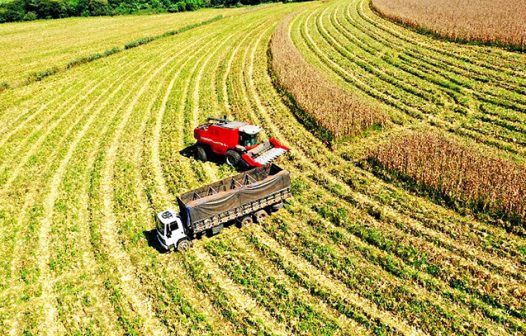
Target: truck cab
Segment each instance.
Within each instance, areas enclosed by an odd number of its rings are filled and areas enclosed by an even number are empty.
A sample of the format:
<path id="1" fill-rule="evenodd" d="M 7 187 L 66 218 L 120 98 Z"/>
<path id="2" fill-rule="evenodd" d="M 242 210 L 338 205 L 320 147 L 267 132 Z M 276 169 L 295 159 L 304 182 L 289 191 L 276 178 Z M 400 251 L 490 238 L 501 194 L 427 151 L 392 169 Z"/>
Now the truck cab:
<path id="1" fill-rule="evenodd" d="M 159 213 L 155 216 L 157 235 L 158 240 L 162 247 L 167 250 L 174 249 L 185 249 L 187 243 L 189 246 L 189 242 L 184 230 L 183 224 L 178 213 L 171 209 Z"/>

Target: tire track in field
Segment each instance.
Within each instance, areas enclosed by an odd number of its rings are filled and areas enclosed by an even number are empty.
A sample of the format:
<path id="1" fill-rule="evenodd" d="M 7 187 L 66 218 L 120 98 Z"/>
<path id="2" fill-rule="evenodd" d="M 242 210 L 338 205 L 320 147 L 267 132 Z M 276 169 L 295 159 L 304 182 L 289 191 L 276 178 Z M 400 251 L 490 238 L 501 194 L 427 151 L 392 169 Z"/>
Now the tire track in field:
<path id="1" fill-rule="evenodd" d="M 165 72 L 166 76 L 160 80 L 153 96 L 157 99 L 152 99 L 145 110 L 147 111 L 141 121 L 137 134 L 132 135 L 140 140 L 133 143 L 132 148 L 129 145 L 122 153 L 124 157 L 131 155 L 134 159 L 130 162 L 133 162 L 139 170 L 133 173 L 133 183 L 135 198 L 138 204 L 134 205 L 138 208 L 136 216 L 140 222 L 144 219 L 149 219 L 152 217 L 149 210 L 148 198 L 145 192 L 145 186 L 141 174 L 140 169 L 143 164 L 144 159 L 143 155 L 146 133 L 147 135 L 147 126 L 150 122 L 153 116 L 153 111 L 155 107 L 156 101 L 160 98 L 162 90 L 167 81 L 171 78 L 177 77 L 184 65 L 174 61 L 169 70 Z M 136 276 L 141 277 L 141 283 L 144 284 L 143 281 L 149 282 L 148 277 L 152 280 L 162 279 L 166 279 L 166 274 L 159 274 L 157 271 L 154 275 L 150 270 L 147 274 L 141 274 L 144 272 L 143 265 L 136 265 L 138 262 L 133 265 L 136 269 Z M 185 334 L 186 330 L 181 328 L 173 330 L 170 326 L 167 318 L 160 318 L 171 333 Z M 135 259 L 136 255 L 131 254 L 136 251 L 129 251 L 130 246 L 127 245 L 131 260 L 141 260 Z M 154 309 L 156 317 L 162 314 L 157 305 Z M 143 287 L 143 291 L 148 292 L 149 288 Z M 177 278 L 174 282 L 180 283 L 181 279 Z M 175 75 L 171 74 L 178 69 Z M 168 91 L 173 91 L 170 86 Z M 164 284 L 159 284 L 161 288 Z"/>
<path id="2" fill-rule="evenodd" d="M 195 86 L 192 104 L 193 107 L 192 112 L 194 126 L 197 125 L 198 117 L 199 91 L 202 74 L 204 69 L 217 50 L 210 54 L 202 63 L 195 81 Z M 225 273 L 219 274 L 222 278 L 219 283 L 223 284 L 226 276 L 227 281 L 231 281 L 231 287 L 225 292 L 230 293 L 231 289 L 237 292 L 232 296 L 236 298 L 242 295 L 244 301 L 252 298 L 249 296 L 245 296 L 244 290 L 239 290 L 237 284 Z M 208 182 L 209 181 L 217 179 L 217 175 L 214 170 L 212 170 L 209 164 L 200 164 L 204 167 Z M 213 260 L 213 257 L 207 250 L 197 253 L 198 259 L 207 265 L 208 262 Z M 266 321 L 273 316 L 267 314 L 267 311 L 258 309 L 258 314 L 263 315 L 265 321 Z M 249 35 L 247 34 L 236 47 L 236 51 Z M 257 28 L 253 28 L 254 31 L 258 31 L 260 24 Z M 210 265 L 206 267 L 210 272 Z M 253 301 L 255 305 L 258 302 Z M 202 256 L 204 252 L 206 256 Z M 220 269 L 218 267 L 215 272 Z M 195 67 L 192 72 L 195 72 Z M 254 307 L 249 310 L 254 310 Z M 197 65 L 201 60 L 196 63 Z M 231 62 L 229 62 L 231 68 Z"/>
<path id="3" fill-rule="evenodd" d="M 257 112 L 258 110 L 258 115 L 265 116 L 270 115 L 262 104 L 253 82 L 254 74 L 253 64 L 254 64 L 256 48 L 260 41 L 262 36 L 261 36 L 251 54 L 250 61 L 248 65 L 243 66 L 249 69 L 245 72 L 247 76 L 243 80 L 247 87 L 243 87 L 242 96 L 254 99 Z M 365 305 L 367 311 L 370 315 L 380 319 L 383 323 L 392 327 L 396 330 L 399 330 L 404 333 L 409 334 L 414 332 L 410 327 L 389 313 L 385 313 L 378 315 L 378 310 L 370 308 L 376 306 L 370 302 L 368 305 Z M 270 128 L 273 134 L 277 136 L 282 140 L 287 138 L 280 136 L 281 133 L 273 123 L 271 122 L 269 117 L 264 117 L 266 123 Z M 357 301 L 355 296 L 352 301 L 358 307 L 362 306 L 364 301 L 368 301 L 362 298 L 362 301 Z M 250 113 L 253 120 L 258 120 L 259 118 L 254 113 Z M 245 103 L 249 109 L 251 105 L 248 99 L 245 99 Z M 286 140 L 282 142 L 291 148 L 294 148 Z M 312 171 L 316 169 L 311 166 Z M 302 160 L 307 161 L 304 157 Z"/>
<path id="4" fill-rule="evenodd" d="M 130 260 L 128 255 L 123 251 L 120 243 L 114 229 L 116 222 L 115 214 L 113 212 L 112 189 L 113 171 L 120 139 L 124 128 L 133 110 L 139 99 L 147 89 L 148 84 L 174 59 L 182 54 L 187 49 L 183 49 L 171 57 L 160 66 L 156 70 L 143 84 L 141 88 L 136 94 L 133 100 L 122 119 L 121 123 L 117 127 L 112 143 L 106 154 L 106 161 L 103 168 L 102 177 L 101 190 L 103 197 L 103 220 L 101 230 L 103 244 L 107 246 L 110 258 L 114 260 L 121 283 L 121 289 L 144 322 L 145 331 L 149 334 L 164 334 L 166 333 L 155 318 L 151 305 L 142 295 L 133 293 L 130 289 L 134 288 L 136 289 L 140 288 L 140 281 L 134 275 L 134 267 Z"/>
<path id="5" fill-rule="evenodd" d="M 125 97 L 121 101 L 120 105 L 119 106 L 116 110 L 120 110 L 124 105 L 124 103 L 129 99 Z M 137 81 L 136 82 L 136 87 L 139 88 L 145 88 L 144 84 L 141 84 L 141 80 Z M 115 308 L 116 310 L 120 315 L 119 317 L 122 317 L 122 313 L 121 308 Z M 95 166 L 91 167 L 92 174 L 96 173 Z M 163 54 L 161 55 L 165 55 L 172 51 L 170 50 L 165 50 Z M 149 72 L 145 72 L 143 76 L 139 79 L 141 79 L 145 78 L 147 74 L 151 73 Z M 130 96 L 132 92 L 135 92 L 135 90 L 129 90 L 127 97 Z M 150 105 L 153 104 L 153 99 L 150 103 Z M 122 295 L 120 292 L 118 295 Z M 127 320 L 126 316 L 124 319 Z M 130 310 L 133 306 L 133 304 L 131 308 L 130 306 Z M 115 123 L 117 122 L 115 119 Z"/>
<path id="6" fill-rule="evenodd" d="M 131 75 L 129 74 L 134 74 L 140 72 L 140 70 L 148 65 L 148 64 L 146 61 L 145 63 L 141 63 L 142 66 L 137 67 L 134 72 L 128 73 L 123 73 L 122 77 L 127 76 Z M 119 111 L 117 111 L 125 102 L 125 100 L 121 100 L 121 102 L 117 110 L 115 108 L 113 116 Z M 125 82 L 122 82 L 120 86 L 119 84 L 119 89 L 115 90 L 114 93 L 115 95 L 115 93 L 119 92 L 120 88 Z M 101 128 L 106 129 L 107 129 L 108 124 L 107 124 Z M 128 94 L 128 96 L 131 95 L 132 90 Z M 108 97 L 108 100 L 105 102 L 109 102 L 108 101 L 111 97 Z M 120 82 L 118 78 L 116 82 Z M 91 155 L 95 155 L 95 153 L 91 153 Z M 100 108 L 102 109 L 104 106 Z M 111 95 L 112 96 L 113 96 L 113 94 Z"/>
<path id="7" fill-rule="evenodd" d="M 145 110 L 146 111 L 140 122 L 137 134 L 129 132 L 125 135 L 138 140 L 133 140 L 123 141 L 123 138 L 119 139 L 119 146 L 122 147 L 126 142 L 126 148 L 123 149 L 120 156 L 125 158 L 129 156 L 136 158 L 132 161 L 139 167 L 142 160 L 142 147 L 144 134 L 146 133 L 146 126 L 152 115 L 152 111 L 165 83 L 175 69 L 179 68 L 179 73 L 181 66 L 178 62 L 172 62 L 169 69 L 156 78 L 160 78 Z M 126 175 L 133 174 L 134 183 L 132 183 L 136 199 L 129 199 L 130 202 L 136 202 L 139 204 L 133 204 L 131 208 L 138 208 L 138 214 L 125 213 L 121 216 L 126 216 L 130 218 L 139 217 L 139 221 L 146 218 L 151 218 L 146 214 L 148 207 L 146 197 L 143 193 L 144 188 L 142 180 L 136 175 L 141 172 L 134 173 L 132 172 Z M 132 265 L 136 271 L 135 277 L 141 278 L 141 286 L 149 275 L 141 274 L 140 265 L 134 262 L 134 256 L 130 250 L 128 253 Z M 124 129 L 130 128 L 134 129 L 131 123 L 126 125 Z M 184 333 L 184 330 L 176 329 L 176 333 Z M 147 291 L 147 288 L 143 287 L 141 293 Z M 146 292 L 144 296 L 149 300 Z M 152 306 L 152 309 L 155 313 L 155 309 Z M 122 245 L 128 245 L 123 242 Z"/>
<path id="8" fill-rule="evenodd" d="M 185 278 L 185 283 L 190 285 L 185 291 L 192 294 L 185 296 L 191 301 L 195 302 L 197 297 L 203 298 L 206 301 L 197 303 L 194 305 L 200 308 L 207 313 L 207 317 L 212 316 L 212 320 L 218 321 L 218 325 L 226 326 L 225 330 L 232 330 L 232 324 L 228 321 L 223 320 L 213 306 L 213 303 L 209 300 L 208 296 L 203 294 L 202 289 L 196 287 L 196 282 L 187 274 L 185 270 L 180 269 L 180 262 L 172 260 L 174 256 L 166 256 L 167 260 L 162 262 L 167 264 L 168 273 L 179 274 Z M 174 114 L 177 118 L 172 124 L 177 125 L 172 133 L 179 135 L 173 139 L 176 139 L 177 143 L 174 147 L 179 148 L 184 147 L 184 108 L 182 108 L 185 104 L 188 88 L 190 84 L 190 78 L 188 75 L 184 82 L 184 89 L 179 100 L 178 106 Z M 192 168 L 185 159 L 184 161 L 172 163 L 175 165 L 183 167 L 182 172 L 191 171 Z M 190 185 L 195 185 L 196 181 L 194 176 L 183 175 L 179 177 L 185 180 Z M 172 197 L 171 195 L 166 195 L 162 198 L 167 198 Z M 154 204 L 159 203 L 154 200 Z M 179 277 L 177 277 L 178 283 L 179 281 Z"/>
<path id="9" fill-rule="evenodd" d="M 249 296 L 228 276 L 224 270 L 220 269 L 209 253 L 200 246 L 194 246 L 193 251 L 197 256 L 199 261 L 202 263 L 213 280 L 227 295 L 229 303 L 235 305 L 236 309 L 241 310 L 250 320 L 254 319 L 258 324 L 258 331 L 267 330 L 273 335 L 288 335 L 285 326 L 274 319 L 267 310 L 259 306 L 256 300 Z"/>
<path id="10" fill-rule="evenodd" d="M 242 298 L 241 302 L 242 301 L 248 302 L 252 302 L 250 298 L 245 295 L 238 287 L 238 286 L 231 282 L 227 275 L 226 275 L 215 269 L 213 278 L 220 275 L 222 280 L 217 283 L 217 286 L 223 290 L 228 296 L 230 301 L 234 300 L 239 303 L 240 298 Z M 249 316 L 255 313 L 259 317 L 258 320 L 265 321 L 273 320 L 272 319 L 265 310 L 261 310 L 257 305 L 252 305 L 249 307 L 243 307 L 242 311 L 248 313 L 247 308 L 250 311 Z M 208 255 L 206 251 L 200 251 L 196 253 L 199 261 L 208 264 L 210 256 Z M 225 286 L 224 282 L 228 279 L 230 282 L 231 286 Z M 212 270 L 211 265 L 208 265 L 207 268 L 208 274 Z M 267 328 L 272 328 L 273 324 L 266 322 Z M 195 66 L 191 73 L 196 71 Z M 283 330 L 278 333 L 283 335 Z M 235 294 L 231 294 L 234 290 Z"/>
<path id="11" fill-rule="evenodd" d="M 175 267 L 173 263 L 167 263 L 163 259 L 162 263 L 167 272 L 162 274 L 162 278 L 178 284 L 177 288 L 185 288 L 184 293 L 192 292 L 192 295 L 185 295 L 185 297 L 193 307 L 197 307 L 202 311 L 206 312 L 207 319 L 211 319 L 212 324 L 213 326 L 222 325 L 226 329 L 231 328 L 226 326 L 224 321 L 220 320 L 217 316 L 217 313 L 211 310 L 211 304 L 206 304 L 207 300 L 201 293 L 195 290 L 195 285 L 191 283 L 187 276 L 179 267 Z M 175 82 L 180 76 L 180 74 L 186 65 L 192 58 L 188 57 L 186 61 L 181 64 L 177 73 L 173 75 L 166 91 L 158 113 L 160 113 L 161 117 L 157 116 L 156 120 L 156 124 L 160 125 L 164 115 L 168 101 L 168 99 L 173 90 L 173 86 Z M 215 39 L 210 39 L 210 41 L 205 44 L 200 46 L 198 50 L 205 48 L 205 46 L 211 43 Z M 165 206 L 168 200 L 163 200 L 160 202 L 154 202 Z M 201 37 L 195 44 L 197 44 L 210 35 Z M 166 191 L 167 190 L 164 181 L 159 181 L 157 178 L 157 183 L 162 182 Z M 155 129 L 154 131 L 154 137 L 158 142 L 160 137 L 155 137 Z M 145 185 L 141 179 L 138 183 L 140 185 Z M 142 202 L 145 209 L 149 206 Z M 144 200 L 147 196 L 138 196 Z M 157 144 L 157 155 L 159 155 L 158 150 L 159 146 Z M 195 299 L 201 296 L 201 300 L 197 300 Z M 177 275 L 173 278 L 171 277 L 175 274 Z M 182 132 L 177 132 L 178 134 L 182 134 Z M 181 332 L 185 332 L 182 328 Z"/>
<path id="12" fill-rule="evenodd" d="M 59 189 L 63 176 L 70 161 L 79 143 L 85 135 L 90 129 L 91 125 L 109 102 L 120 90 L 126 82 L 122 81 L 115 89 L 111 84 L 104 93 L 109 93 L 107 96 L 101 93 L 98 99 L 94 100 L 84 108 L 85 112 L 89 111 L 97 104 L 99 108 L 92 112 L 89 118 L 85 121 L 82 129 L 78 132 L 76 136 L 68 145 L 68 150 L 54 174 L 49 185 L 49 192 L 43 203 L 45 215 L 41 222 L 39 237 L 39 254 L 38 263 L 41 274 L 42 292 L 42 297 L 47 298 L 51 298 L 51 301 L 55 301 L 53 292 L 51 276 L 49 269 L 50 254 L 49 247 L 49 235 L 52 225 L 55 202 L 59 195 Z M 49 299 L 44 302 L 44 309 L 46 312 L 46 317 L 43 326 L 49 335 L 55 334 L 55 328 L 58 324 L 55 317 L 56 311 L 56 304 L 51 303 Z M 116 78 L 114 83 L 118 83 L 124 75 Z M 101 98 L 105 98 L 103 102 L 98 103 Z M 138 68 L 141 69 L 146 66 Z"/>
<path id="13" fill-rule="evenodd" d="M 113 199 L 112 182 L 114 173 L 113 171 L 119 145 L 119 140 L 131 114 L 139 99 L 147 89 L 148 85 L 152 80 L 174 57 L 171 57 L 149 76 L 135 95 L 123 116 L 114 134 L 113 140 L 106 154 L 106 159 L 102 173 L 101 191 L 103 198 L 103 207 L 102 212 L 103 218 L 102 225 L 100 229 L 103 244 L 106 248 L 109 256 L 116 268 L 120 283 L 120 289 L 132 306 L 135 312 L 140 316 L 144 328 L 143 332 L 153 335 L 162 335 L 167 333 L 155 317 L 150 302 L 140 294 L 133 291 L 141 288 L 139 279 L 134 276 L 134 268 L 127 254 L 123 251 L 117 235 L 115 231 L 117 220 L 113 211 Z"/>
<path id="14" fill-rule="evenodd" d="M 235 300 L 237 306 L 240 301 L 238 300 L 244 301 L 249 300 L 240 290 L 235 295 L 229 294 L 230 292 L 229 290 L 225 290 L 225 288 L 221 282 L 218 283 L 218 287 L 222 288 L 229 297 L 229 301 Z M 187 88 L 185 92 L 187 91 L 194 73 L 196 72 L 197 68 L 197 64 L 201 63 L 202 59 L 207 55 L 201 56 L 199 60 L 195 62 L 196 66 L 194 66 L 192 70 L 188 76 L 188 81 Z M 242 315 L 246 315 L 250 316 L 254 313 L 261 318 L 263 315 L 257 307 L 251 309 L 249 314 L 246 307 L 241 310 L 245 313 Z M 203 257 L 202 253 L 198 253 L 198 258 L 201 262 Z M 183 96 L 183 101 L 187 101 L 187 95 L 186 92 Z M 180 133 L 182 138 L 183 138 L 184 131 Z M 202 67 L 205 65 L 204 63 L 200 66 Z M 188 130 L 185 131 L 188 133 Z M 266 319 L 261 320 L 265 321 Z M 211 53 L 214 54 L 214 52 Z M 229 289 L 232 290 L 232 288 Z M 187 109 L 182 109 L 185 110 Z M 182 140 L 184 139 L 179 139 Z"/>
<path id="15" fill-rule="evenodd" d="M 163 208 L 169 207 L 175 203 L 175 197 L 169 193 L 166 184 L 166 182 L 163 176 L 163 170 L 160 158 L 160 141 L 162 130 L 162 123 L 170 95 L 173 90 L 173 86 L 178 78 L 181 71 L 190 59 L 183 63 L 177 74 L 173 76 L 164 94 L 160 109 L 156 114 L 155 123 L 153 133 L 153 138 L 151 144 L 151 148 L 154 176 L 158 191 L 157 195 L 161 198 L 158 204 Z M 210 34 L 208 34 L 197 41 L 199 42 L 210 36 Z"/>
<path id="16" fill-rule="evenodd" d="M 193 92 L 192 97 L 190 102 L 186 104 L 192 106 L 191 111 L 192 119 L 191 130 L 198 126 L 199 122 L 200 98 L 200 85 L 204 70 L 207 66 L 210 61 L 216 54 L 226 42 L 229 42 L 230 38 L 226 38 L 214 48 L 204 60 L 200 66 L 194 81 L 194 86 L 195 87 L 191 88 Z M 205 163 L 200 165 L 205 169 L 205 174 L 212 180 L 216 180 L 217 176 L 216 171 L 211 167 L 211 163 Z M 202 62 L 202 58 L 196 62 L 192 73 L 195 73 L 197 65 Z"/>
<path id="17" fill-rule="evenodd" d="M 242 91 L 239 97 L 249 97 L 253 98 L 258 96 L 255 92 L 247 92 L 243 86 Z M 255 86 L 252 84 L 250 84 L 252 78 L 247 76 L 249 78 L 241 78 L 241 83 L 246 83 L 246 85 L 253 88 Z M 250 110 L 250 104 L 246 98 L 244 99 L 247 109 Z M 245 51 L 243 58 L 243 65 L 245 62 L 246 56 L 248 52 L 248 47 Z M 252 64 L 249 67 L 248 73 L 251 74 L 253 73 Z M 251 119 L 257 119 L 253 113 L 248 113 L 251 115 Z M 262 34 L 257 41 L 256 46 L 259 42 L 263 36 Z M 242 72 L 244 73 L 248 72 L 245 69 L 245 64 Z M 261 104 L 257 107 L 264 110 Z M 393 323 L 393 325 L 399 324 L 399 323 L 404 324 L 400 322 Z M 252 56 L 250 60 L 255 60 Z M 274 132 L 275 127 L 271 127 Z M 392 317 L 393 322 L 396 318 Z M 260 103 L 260 99 L 254 98 L 257 99 Z M 275 134 L 280 134 L 278 133 L 272 132 Z M 255 47 L 253 51 L 255 53 Z M 389 316 L 389 313 L 385 314 Z M 390 323 L 385 323 L 388 325 Z"/>

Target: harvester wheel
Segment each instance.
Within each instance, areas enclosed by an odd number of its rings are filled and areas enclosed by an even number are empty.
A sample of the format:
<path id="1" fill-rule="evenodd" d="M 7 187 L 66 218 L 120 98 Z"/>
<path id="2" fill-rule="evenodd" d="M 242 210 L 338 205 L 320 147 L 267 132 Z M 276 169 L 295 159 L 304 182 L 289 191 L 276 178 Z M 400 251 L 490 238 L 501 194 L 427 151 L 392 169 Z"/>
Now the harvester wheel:
<path id="1" fill-rule="evenodd" d="M 236 167 L 241 159 L 241 158 L 240 154 L 235 151 L 231 150 L 228 150 L 226 153 L 226 160 L 227 164 L 233 167 Z"/>
<path id="2" fill-rule="evenodd" d="M 252 167 L 243 159 L 242 158 L 239 162 L 239 169 L 242 171 L 246 171 L 250 169 Z"/>
<path id="3" fill-rule="evenodd" d="M 177 250 L 180 251 L 184 251 L 188 250 L 191 246 L 191 241 L 187 240 L 189 239 L 184 239 L 179 240 L 177 244 Z"/>
<path id="4" fill-rule="evenodd" d="M 255 218 L 257 223 L 263 223 L 268 216 L 268 213 L 264 210 L 258 210 L 254 215 Z"/>
<path id="5" fill-rule="evenodd" d="M 207 154 L 205 148 L 201 146 L 197 146 L 195 152 L 195 158 L 200 161 L 205 162 L 207 161 Z"/>

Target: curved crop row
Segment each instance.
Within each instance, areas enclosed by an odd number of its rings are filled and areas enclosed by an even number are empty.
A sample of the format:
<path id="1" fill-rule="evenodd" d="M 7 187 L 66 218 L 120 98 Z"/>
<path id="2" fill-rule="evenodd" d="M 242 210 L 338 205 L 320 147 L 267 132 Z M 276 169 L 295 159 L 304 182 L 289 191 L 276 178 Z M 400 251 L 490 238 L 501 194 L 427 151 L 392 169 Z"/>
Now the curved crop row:
<path id="1" fill-rule="evenodd" d="M 467 218 L 388 183 L 348 161 L 339 151 L 333 152 L 300 124 L 277 91 L 268 69 L 270 41 L 280 22 L 295 10 L 306 9 L 292 22 L 293 36 L 298 23 L 319 8 L 332 8 L 333 3 L 303 3 L 269 6 L 143 46 L 107 59 L 81 66 L 38 83 L 4 92 L 0 102 L 13 117 L 20 108 L 20 122 L 10 131 L 9 116 L 2 116 L 2 151 L 0 259 L 8 272 L 0 274 L 0 333 L 37 333 L 45 325 L 50 333 L 135 334 L 209 334 L 213 335 L 262 334 L 375 334 L 478 333 L 496 334 L 524 333 L 524 278 L 526 263 L 524 238 L 483 221 Z M 235 172 L 228 167 L 184 157 L 178 153 L 193 142 L 193 128 L 208 117 L 225 115 L 259 124 L 292 149 L 279 163 L 292 173 L 294 198 L 266 224 L 240 228 L 230 227 L 216 237 L 196 240 L 190 253 L 164 254 L 155 249 L 154 213 L 174 204 L 176 195 Z M 355 146 L 367 146 L 372 139 L 358 135 Z M 413 120 L 403 112 L 389 112 L 405 123 Z M 512 104 L 520 104 L 522 98 L 515 96 Z"/>
<path id="2" fill-rule="evenodd" d="M 293 98 L 304 112 L 305 116 L 298 117 L 306 123 L 310 125 L 310 129 L 314 130 L 320 126 L 324 128 L 327 132 L 318 132 L 323 139 L 330 140 L 355 135 L 370 127 L 377 125 L 381 126 L 386 122 L 382 113 L 369 106 L 359 97 L 354 96 L 334 85 L 323 77 L 320 73 L 305 61 L 294 46 L 290 38 L 288 28 L 291 16 L 279 24 L 270 43 L 270 51 L 272 55 L 272 67 L 276 74 L 279 83 Z"/>
<path id="3" fill-rule="evenodd" d="M 357 89 L 384 104 L 394 122 L 405 124 L 422 122 L 446 129 L 487 144 L 524 156 L 524 131 L 522 124 L 526 103 L 523 93 L 525 83 L 523 55 L 494 50 L 498 57 L 490 55 L 482 48 L 463 46 L 429 39 L 378 18 L 370 9 L 366 0 L 348 3 L 338 2 L 301 14 L 292 26 L 292 39 L 308 60 L 319 66 L 327 75 L 352 91 Z"/>

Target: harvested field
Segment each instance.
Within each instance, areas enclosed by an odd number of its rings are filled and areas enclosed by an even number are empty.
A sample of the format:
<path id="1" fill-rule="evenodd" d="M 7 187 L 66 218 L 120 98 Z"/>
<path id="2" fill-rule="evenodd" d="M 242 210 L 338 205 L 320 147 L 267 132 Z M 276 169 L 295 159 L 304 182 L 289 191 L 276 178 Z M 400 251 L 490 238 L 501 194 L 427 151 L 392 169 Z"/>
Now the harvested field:
<path id="1" fill-rule="evenodd" d="M 429 32 L 455 41 L 466 42 L 477 42 L 505 46 L 524 51 L 526 47 L 526 3 L 521 0 L 506 0 L 502 1 L 484 0 L 461 1 L 451 0 L 371 0 L 371 6 L 380 14 L 390 19 L 408 26 L 412 26 L 423 32 Z"/>
<path id="2" fill-rule="evenodd" d="M 66 66 L 68 62 L 97 53 L 102 53 L 116 47 L 122 48 L 125 44 L 140 38 L 157 35 L 186 26 L 208 20 L 219 15 L 234 15 L 244 9 L 204 9 L 197 12 L 188 12 L 168 14 L 81 18 L 69 18 L 53 20 L 42 20 L 25 23 L 8 23 L 0 25 L 0 43 L 2 50 L 2 57 L 0 61 L 0 82 L 7 82 L 12 86 L 16 86 L 24 82 L 31 74 L 45 71 L 53 68 Z"/>
<path id="3" fill-rule="evenodd" d="M 467 216 L 379 177 L 355 164 L 379 140 L 421 124 L 489 145 L 495 152 L 514 156 L 517 161 L 524 161 L 526 138 L 523 130 L 526 81 L 524 55 L 493 49 L 447 43 L 423 36 L 376 16 L 364 0 L 279 4 L 254 8 L 212 23 L 52 75 L 43 80 L 0 92 L 0 269 L 0 330 L 0 334 L 103 334 L 210 335 L 268 334 L 387 335 L 461 334 L 520 335 L 526 333 L 526 238 L 484 219 Z M 292 173 L 294 198 L 264 224 L 225 229 L 219 236 L 197 240 L 189 252 L 161 254 L 152 245 L 153 213 L 175 204 L 176 195 L 235 173 L 229 168 L 184 157 L 178 153 L 193 142 L 193 128 L 208 117 L 225 115 L 260 125 L 292 150 L 278 162 Z M 375 100 L 388 116 L 389 129 L 360 135 L 330 150 L 295 118 L 269 74 L 269 45 L 276 28 L 293 12 L 289 34 L 304 59 L 340 89 Z"/>

